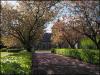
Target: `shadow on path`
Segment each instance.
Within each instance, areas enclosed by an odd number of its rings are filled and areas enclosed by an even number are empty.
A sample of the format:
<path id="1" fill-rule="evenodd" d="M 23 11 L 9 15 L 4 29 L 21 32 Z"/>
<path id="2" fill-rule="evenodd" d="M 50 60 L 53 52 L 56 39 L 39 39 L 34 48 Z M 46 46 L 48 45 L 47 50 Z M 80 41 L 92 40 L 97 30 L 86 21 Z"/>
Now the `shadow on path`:
<path id="1" fill-rule="evenodd" d="M 37 59 L 37 55 L 38 54 L 34 53 L 32 55 L 32 75 L 47 75 L 47 72 L 44 70 L 40 68 L 39 67 L 39 60 Z"/>
<path id="2" fill-rule="evenodd" d="M 99 66 L 94 65 L 86 63 L 83 62 L 77 59 L 75 59 L 68 57 L 60 56 L 55 54 L 47 53 L 35 53 L 37 54 L 33 54 L 32 58 L 33 56 L 32 65 L 33 63 L 32 68 L 32 72 L 33 70 L 32 75 L 53 75 L 51 74 L 56 75 L 99 75 Z"/>

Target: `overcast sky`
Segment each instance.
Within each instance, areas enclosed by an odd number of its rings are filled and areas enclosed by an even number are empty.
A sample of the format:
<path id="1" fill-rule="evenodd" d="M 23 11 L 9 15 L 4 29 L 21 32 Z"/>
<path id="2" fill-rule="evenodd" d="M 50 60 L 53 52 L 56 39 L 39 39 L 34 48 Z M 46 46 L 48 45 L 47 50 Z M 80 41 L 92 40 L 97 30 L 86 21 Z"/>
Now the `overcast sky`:
<path id="1" fill-rule="evenodd" d="M 16 0 L 12 1 L 6 1 L 10 4 L 15 5 L 16 5 Z M 1 1 L 2 3 L 7 2 L 3 0 L 2 0 Z"/>

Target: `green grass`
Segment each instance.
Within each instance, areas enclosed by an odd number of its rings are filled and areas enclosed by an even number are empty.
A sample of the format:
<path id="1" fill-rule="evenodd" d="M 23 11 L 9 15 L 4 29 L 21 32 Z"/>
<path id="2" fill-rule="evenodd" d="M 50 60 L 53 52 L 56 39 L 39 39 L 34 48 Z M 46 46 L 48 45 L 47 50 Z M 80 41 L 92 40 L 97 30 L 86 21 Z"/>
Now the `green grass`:
<path id="1" fill-rule="evenodd" d="M 1 52 L 1 57 L 3 57 L 7 56 L 11 54 L 14 54 L 10 52 L 11 53 L 5 52 Z"/>
<path id="2" fill-rule="evenodd" d="M 25 52 L 12 53 L 8 52 L 10 53 L 6 52 L 1 52 L 1 74 L 4 75 L 29 75 L 31 71 L 31 67 L 30 69 L 31 65 L 31 53 Z"/>
<path id="3" fill-rule="evenodd" d="M 86 49 L 88 50 L 82 49 L 68 49 L 62 48 L 64 49 L 56 49 L 55 48 L 54 53 L 61 55 L 68 56 L 72 57 L 77 58 L 87 63 L 98 64 L 99 64 L 99 50 L 90 50 Z"/>

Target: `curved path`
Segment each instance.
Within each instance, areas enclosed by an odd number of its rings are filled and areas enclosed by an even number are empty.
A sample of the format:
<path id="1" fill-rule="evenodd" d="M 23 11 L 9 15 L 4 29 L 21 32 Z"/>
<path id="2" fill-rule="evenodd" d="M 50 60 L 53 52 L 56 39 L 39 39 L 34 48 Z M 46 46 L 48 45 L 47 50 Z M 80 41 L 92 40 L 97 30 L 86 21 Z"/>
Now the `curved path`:
<path id="1" fill-rule="evenodd" d="M 47 75 L 45 74 L 49 75 L 53 75 L 51 74 L 58 75 L 99 75 L 99 68 L 98 66 L 86 63 L 83 62 L 77 59 L 74 59 L 70 57 L 66 57 L 55 54 L 49 53 L 40 53 L 42 52 L 38 53 L 38 52 L 35 54 L 33 54 L 33 57 L 32 64 L 33 62 L 32 67 L 32 71 L 33 69 L 32 73 L 33 71 L 32 75 Z"/>

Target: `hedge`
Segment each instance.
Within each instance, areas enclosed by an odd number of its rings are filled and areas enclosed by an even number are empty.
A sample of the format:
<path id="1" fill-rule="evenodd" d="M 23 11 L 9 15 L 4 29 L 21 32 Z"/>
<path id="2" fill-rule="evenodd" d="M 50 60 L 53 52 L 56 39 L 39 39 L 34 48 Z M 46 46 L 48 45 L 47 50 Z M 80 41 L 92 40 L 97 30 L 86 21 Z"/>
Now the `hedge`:
<path id="1" fill-rule="evenodd" d="M 23 50 L 21 49 L 12 49 L 2 48 L 1 50 L 0 48 L 0 52 L 18 52 Z"/>
<path id="2" fill-rule="evenodd" d="M 99 64 L 100 63 L 99 60 L 99 50 L 95 50 L 83 49 L 53 49 L 53 51 L 54 53 L 66 56 L 68 56 L 72 57 L 77 58 L 85 62 L 95 64 Z"/>

